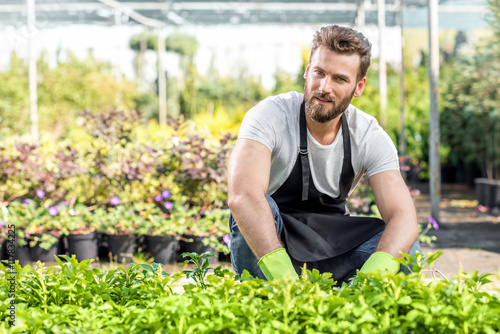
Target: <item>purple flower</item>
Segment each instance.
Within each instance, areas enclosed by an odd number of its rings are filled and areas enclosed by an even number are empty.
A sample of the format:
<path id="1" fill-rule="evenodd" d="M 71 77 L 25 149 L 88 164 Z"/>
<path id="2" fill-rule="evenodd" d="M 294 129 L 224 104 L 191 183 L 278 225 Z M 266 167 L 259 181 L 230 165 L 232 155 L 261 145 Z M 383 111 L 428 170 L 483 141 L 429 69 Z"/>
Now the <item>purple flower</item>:
<path id="1" fill-rule="evenodd" d="M 1 221 L 0 224 L 0 226 L 4 226 L 7 224 L 3 221 Z"/>
<path id="2" fill-rule="evenodd" d="M 225 234 L 224 236 L 223 234 L 223 240 L 229 247 L 230 243 L 230 239 L 229 235 Z"/>
<path id="3" fill-rule="evenodd" d="M 27 200 L 23 200 L 22 203 L 24 204 L 28 204 L 31 203 Z"/>
<path id="4" fill-rule="evenodd" d="M 439 230 L 439 226 L 435 219 L 431 216 L 430 217 L 429 215 L 428 220 L 433 226 L 436 230 Z"/>
<path id="5" fill-rule="evenodd" d="M 163 199 L 167 199 L 171 197 L 171 192 L 167 190 L 166 190 L 162 192 L 162 195 Z"/>
<path id="6" fill-rule="evenodd" d="M 39 189 L 36 190 L 36 195 L 40 198 L 44 198 L 45 196 L 45 194 L 43 190 Z"/>
<path id="7" fill-rule="evenodd" d="M 68 202 L 64 201 L 59 204 L 62 206 L 68 206 L 69 205 Z"/>
<path id="8" fill-rule="evenodd" d="M 157 201 L 158 202 L 163 200 L 163 199 L 162 195 L 159 195 L 155 197 L 155 201 Z"/>
<path id="9" fill-rule="evenodd" d="M 120 198 L 118 196 L 114 196 L 110 199 L 110 203 L 113 205 L 119 205 L 120 203 Z"/>
<path id="10" fill-rule="evenodd" d="M 58 209 L 55 207 L 50 207 L 49 210 L 49 214 L 52 216 L 57 216 L 58 214 Z"/>
<path id="11" fill-rule="evenodd" d="M 170 202 L 168 201 L 164 203 L 164 207 L 168 210 L 172 209 L 173 208 L 173 204 Z"/>

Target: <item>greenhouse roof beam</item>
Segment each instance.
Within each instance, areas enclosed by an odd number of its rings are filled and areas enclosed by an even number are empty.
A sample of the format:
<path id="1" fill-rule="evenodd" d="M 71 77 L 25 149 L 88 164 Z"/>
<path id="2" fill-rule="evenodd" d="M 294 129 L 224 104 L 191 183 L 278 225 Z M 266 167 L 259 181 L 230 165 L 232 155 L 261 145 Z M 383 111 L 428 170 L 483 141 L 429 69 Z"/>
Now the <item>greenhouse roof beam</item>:
<path id="1" fill-rule="evenodd" d="M 124 9 L 135 10 L 165 10 L 182 11 L 182 10 L 218 12 L 223 11 L 237 11 L 239 12 L 257 10 L 262 11 L 310 11 L 314 12 L 337 11 L 350 11 L 357 12 L 359 4 L 353 3 L 310 3 L 306 2 L 300 3 L 296 2 L 292 3 L 282 2 L 278 3 L 244 2 L 176 2 L 172 3 L 158 2 L 122 2 L 111 0 L 96 0 L 100 2 L 58 3 L 39 3 L 34 6 L 37 11 L 92 11 L 111 7 L 115 8 L 115 6 L 107 3 L 116 3 Z M 485 13 L 489 10 L 484 6 L 472 5 L 439 5 L 439 12 L 476 13 Z M 23 12 L 27 10 L 24 4 L 5 4 L 0 6 L 0 12 L 8 13 Z M 399 5 L 395 4 L 386 4 L 385 11 L 399 11 Z M 365 11 L 371 11 L 375 12 L 379 9 L 377 5 L 373 4 L 370 6 L 365 6 Z M 409 9 L 422 6 L 410 5 L 403 6 Z"/>
<path id="2" fill-rule="evenodd" d="M 124 4 L 114 0 L 98 0 L 99 2 L 114 9 L 119 11 L 135 21 L 145 26 L 152 28 L 156 28 L 160 29 L 165 27 L 165 23 L 157 20 L 146 17 L 135 11 L 129 6 L 124 5 Z"/>

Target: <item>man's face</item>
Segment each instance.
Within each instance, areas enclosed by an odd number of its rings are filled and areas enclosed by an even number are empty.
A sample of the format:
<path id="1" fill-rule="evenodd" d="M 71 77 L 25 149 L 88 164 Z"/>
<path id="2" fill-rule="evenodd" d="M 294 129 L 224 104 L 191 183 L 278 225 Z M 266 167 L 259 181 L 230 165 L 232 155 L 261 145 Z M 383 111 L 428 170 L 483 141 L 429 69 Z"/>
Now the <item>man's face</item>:
<path id="1" fill-rule="evenodd" d="M 305 106 L 306 114 L 313 120 L 320 123 L 326 123 L 336 118 L 346 110 L 350 103 L 353 97 L 360 96 L 365 86 L 366 78 L 356 81 L 360 66 L 360 57 L 358 54 L 348 55 L 342 55 L 330 50 L 323 46 L 319 46 L 312 56 L 304 74 L 305 81 L 304 94 Z"/>

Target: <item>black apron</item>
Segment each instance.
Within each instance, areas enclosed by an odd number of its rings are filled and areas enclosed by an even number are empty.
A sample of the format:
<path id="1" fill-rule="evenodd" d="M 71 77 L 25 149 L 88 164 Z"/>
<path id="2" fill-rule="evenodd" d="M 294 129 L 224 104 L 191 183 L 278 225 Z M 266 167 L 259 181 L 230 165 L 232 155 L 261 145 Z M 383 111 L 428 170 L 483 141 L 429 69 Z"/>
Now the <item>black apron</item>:
<path id="1" fill-rule="evenodd" d="M 351 161 L 351 146 L 347 119 L 344 113 L 341 117 L 344 154 L 342 169 L 340 179 L 340 194 L 336 199 L 318 191 L 314 185 L 309 164 L 307 144 L 307 132 L 304 106 L 302 102 L 300 113 L 300 143 L 299 152 L 294 168 L 285 183 L 271 196 L 277 204 L 280 210 L 284 225 L 283 231 L 280 237 L 291 257 L 300 262 L 314 262 L 336 257 L 353 249 L 385 229 L 385 224 L 381 219 L 366 217 L 350 217 L 346 207 L 347 198 L 354 178 L 354 172 Z"/>

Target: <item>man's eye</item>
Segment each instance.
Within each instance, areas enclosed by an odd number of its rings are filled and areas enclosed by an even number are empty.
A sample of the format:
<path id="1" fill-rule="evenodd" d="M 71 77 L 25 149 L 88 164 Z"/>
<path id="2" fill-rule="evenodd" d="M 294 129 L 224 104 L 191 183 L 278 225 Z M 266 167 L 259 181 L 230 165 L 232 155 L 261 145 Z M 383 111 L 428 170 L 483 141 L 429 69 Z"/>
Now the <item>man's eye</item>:
<path id="1" fill-rule="evenodd" d="M 324 73 L 318 70 L 317 70 L 314 72 L 318 75 L 321 75 L 322 77 L 323 74 Z"/>
<path id="2" fill-rule="evenodd" d="M 337 81 L 344 82 L 348 81 L 346 79 L 341 77 L 337 77 Z"/>

